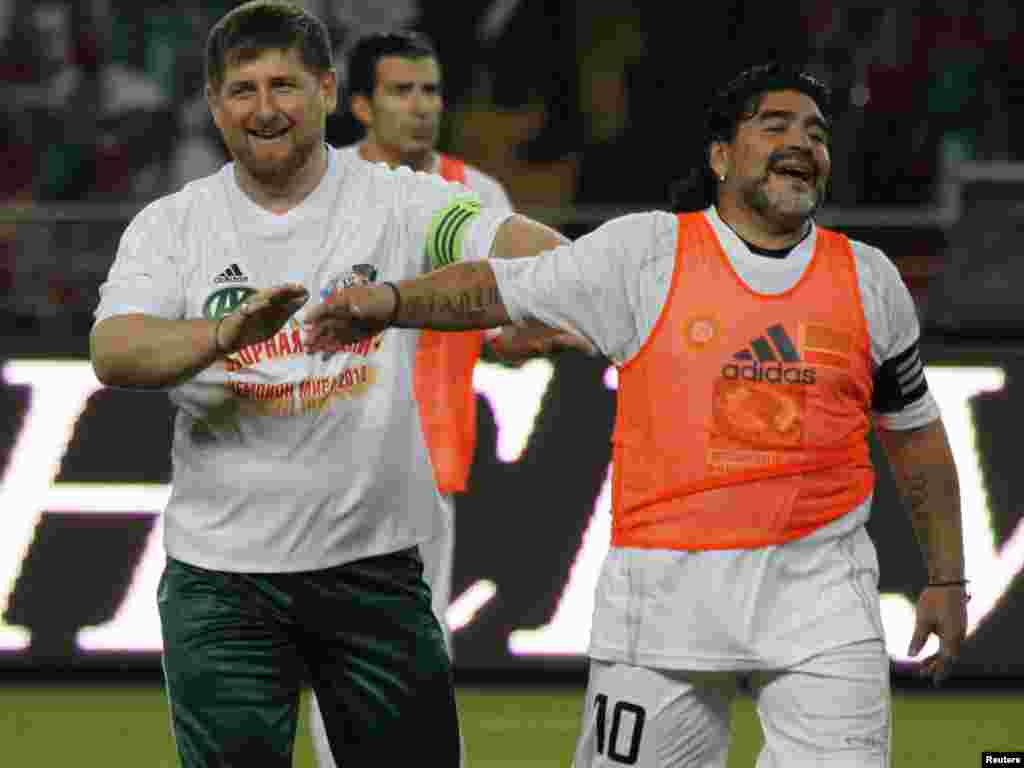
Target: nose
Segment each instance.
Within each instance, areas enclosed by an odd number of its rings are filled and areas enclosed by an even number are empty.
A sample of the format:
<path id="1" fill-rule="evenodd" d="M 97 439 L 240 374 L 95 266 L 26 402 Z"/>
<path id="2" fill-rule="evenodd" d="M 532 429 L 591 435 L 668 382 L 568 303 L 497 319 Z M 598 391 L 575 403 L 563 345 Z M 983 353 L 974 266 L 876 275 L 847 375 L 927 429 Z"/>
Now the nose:
<path id="1" fill-rule="evenodd" d="M 788 138 L 791 145 L 805 151 L 813 152 L 813 143 L 809 132 L 801 127 L 795 126 L 790 130 Z"/>
<path id="2" fill-rule="evenodd" d="M 436 99 L 435 96 L 424 91 L 416 91 L 413 98 L 413 108 L 416 114 L 421 115 L 427 115 L 433 110 L 433 106 Z"/>
<path id="3" fill-rule="evenodd" d="M 278 107 L 274 93 L 272 88 L 260 88 L 257 103 L 257 116 L 261 119 L 269 119 L 274 117 L 278 111 Z"/>

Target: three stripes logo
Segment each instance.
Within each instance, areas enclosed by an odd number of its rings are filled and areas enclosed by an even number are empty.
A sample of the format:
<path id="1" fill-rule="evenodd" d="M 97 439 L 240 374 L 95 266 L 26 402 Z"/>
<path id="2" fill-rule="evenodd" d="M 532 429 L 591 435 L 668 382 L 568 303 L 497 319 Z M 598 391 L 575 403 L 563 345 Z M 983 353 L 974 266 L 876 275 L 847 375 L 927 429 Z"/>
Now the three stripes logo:
<path id="1" fill-rule="evenodd" d="M 723 366 L 722 375 L 725 379 L 778 384 L 810 385 L 816 383 L 816 372 L 814 368 L 801 365 L 802 359 L 797 347 L 781 324 L 775 324 L 766 329 L 766 333 L 752 340 L 749 347 L 740 350 L 733 355 L 732 361 Z"/>
<path id="2" fill-rule="evenodd" d="M 434 269 L 461 261 L 462 240 L 469 223 L 480 213 L 481 207 L 480 201 L 474 197 L 460 197 L 454 199 L 445 207 L 436 213 L 428 229 L 426 244 L 426 253 Z"/>
<path id="3" fill-rule="evenodd" d="M 734 355 L 734 359 L 747 361 L 756 359 L 759 363 L 776 362 L 781 358 L 782 362 L 787 363 L 800 362 L 800 356 L 792 341 L 782 325 L 776 324 L 768 328 L 765 336 L 752 340 L 750 349 L 744 349 Z M 774 344 L 769 343 L 769 338 Z"/>
<path id="4" fill-rule="evenodd" d="M 230 266 L 221 272 L 214 278 L 213 282 L 217 284 L 247 282 L 248 278 L 243 273 L 237 263 L 232 263 Z"/>

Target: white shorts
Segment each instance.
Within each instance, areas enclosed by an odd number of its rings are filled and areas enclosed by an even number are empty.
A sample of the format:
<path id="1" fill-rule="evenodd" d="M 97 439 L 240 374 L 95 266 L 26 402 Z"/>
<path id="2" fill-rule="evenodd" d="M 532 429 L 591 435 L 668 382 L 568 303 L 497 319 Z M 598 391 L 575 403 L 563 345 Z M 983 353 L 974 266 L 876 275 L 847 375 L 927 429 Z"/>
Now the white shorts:
<path id="1" fill-rule="evenodd" d="M 592 660 L 582 725 L 574 763 L 575 768 L 611 768 L 628 764 L 642 768 L 726 768 L 730 732 L 730 709 L 742 678 L 749 682 L 766 740 L 757 760 L 756 768 L 888 768 L 891 748 L 891 707 L 888 657 L 881 641 L 873 640 L 850 644 L 811 658 L 786 670 L 750 672 L 693 672 L 654 669 Z"/>

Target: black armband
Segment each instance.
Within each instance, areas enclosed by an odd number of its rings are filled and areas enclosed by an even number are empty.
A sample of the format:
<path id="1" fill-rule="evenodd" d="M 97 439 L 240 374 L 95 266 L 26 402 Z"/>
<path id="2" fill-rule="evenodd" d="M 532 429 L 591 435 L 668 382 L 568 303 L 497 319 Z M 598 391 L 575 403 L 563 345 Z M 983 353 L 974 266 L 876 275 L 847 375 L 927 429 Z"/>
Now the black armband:
<path id="1" fill-rule="evenodd" d="M 874 388 L 872 408 L 876 413 L 894 413 L 902 410 L 923 397 L 927 393 L 928 389 L 918 344 L 916 340 L 902 353 L 883 362 L 874 374 Z"/>

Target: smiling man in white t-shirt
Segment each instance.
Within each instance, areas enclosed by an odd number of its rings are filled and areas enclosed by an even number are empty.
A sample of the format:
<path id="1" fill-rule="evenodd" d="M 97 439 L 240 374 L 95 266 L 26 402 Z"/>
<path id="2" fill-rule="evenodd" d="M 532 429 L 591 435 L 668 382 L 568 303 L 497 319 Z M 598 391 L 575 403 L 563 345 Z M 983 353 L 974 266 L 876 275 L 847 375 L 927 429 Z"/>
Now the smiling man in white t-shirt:
<path id="1" fill-rule="evenodd" d="M 437 537 L 443 519 L 411 388 L 416 332 L 385 332 L 325 355 L 310 354 L 300 322 L 309 306 L 347 285 L 406 278 L 461 259 L 527 256 L 565 241 L 555 231 L 505 210 L 489 210 L 464 188 L 433 175 L 372 165 L 324 144 L 325 119 L 336 106 L 337 84 L 326 31 L 319 21 L 291 3 L 259 0 L 235 8 L 212 29 L 207 45 L 207 100 L 234 163 L 146 207 L 127 227 L 101 297 L 91 338 L 92 361 L 100 381 L 112 386 L 167 390 L 178 408 L 173 439 L 173 490 L 165 512 L 166 565 L 158 595 L 163 635 L 165 676 L 179 757 L 186 768 L 234 765 L 290 766 L 301 686 L 309 678 L 317 692 L 336 757 L 345 764 L 411 765 L 423 755 L 422 733 L 430 733 L 430 764 L 458 766 L 459 742 L 450 667 L 441 630 L 432 613 L 417 546 Z"/>

